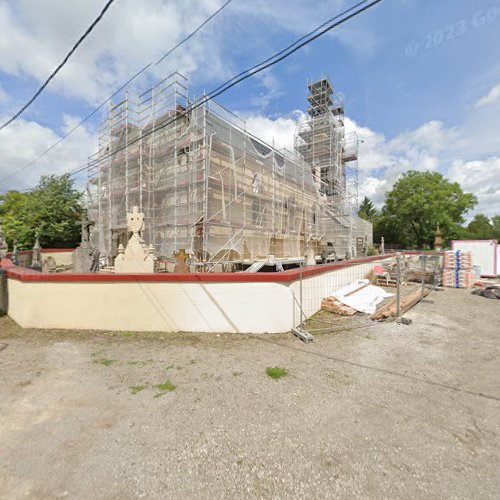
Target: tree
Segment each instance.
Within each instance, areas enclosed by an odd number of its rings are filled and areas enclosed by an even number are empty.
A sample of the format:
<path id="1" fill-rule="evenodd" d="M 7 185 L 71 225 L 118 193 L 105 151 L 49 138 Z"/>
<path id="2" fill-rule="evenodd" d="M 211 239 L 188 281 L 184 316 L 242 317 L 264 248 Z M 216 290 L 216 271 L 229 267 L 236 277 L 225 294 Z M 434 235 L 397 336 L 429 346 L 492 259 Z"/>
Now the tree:
<path id="1" fill-rule="evenodd" d="M 365 196 L 362 201 L 359 208 L 358 212 L 358 216 L 363 219 L 372 222 L 377 214 L 377 211 L 373 205 L 372 201 L 369 197 Z"/>
<path id="2" fill-rule="evenodd" d="M 491 222 L 493 227 L 493 232 L 494 238 L 500 241 L 500 215 L 496 215 L 491 218 Z"/>
<path id="3" fill-rule="evenodd" d="M 486 215 L 482 214 L 476 214 L 473 220 L 468 224 L 466 232 L 466 237 L 470 239 L 491 239 L 495 237 L 495 233 L 494 226 L 490 223 L 490 219 Z"/>
<path id="4" fill-rule="evenodd" d="M 416 248 L 432 247 L 434 241 L 436 226 L 440 226 L 444 241 L 460 237 L 464 220 L 464 214 L 475 206 L 477 199 L 473 194 L 463 192 L 459 184 L 451 182 L 444 178 L 442 174 L 435 172 L 408 171 L 395 183 L 391 191 L 386 193 L 385 202 L 380 219 L 380 225 L 390 230 L 390 240 L 386 234 L 386 241 L 400 244 L 408 248 Z"/>
<path id="5" fill-rule="evenodd" d="M 41 245 L 47 248 L 74 248 L 80 241 L 81 216 L 84 209 L 81 203 L 82 193 L 73 187 L 73 182 L 68 175 L 58 176 L 51 175 L 41 177 L 39 184 L 31 191 L 23 193 L 18 191 L 10 191 L 0 197 L 0 216 L 3 220 L 6 237 L 10 248 L 12 248 L 14 240 L 17 240 L 19 249 L 28 249 L 33 247 L 38 232 Z"/>

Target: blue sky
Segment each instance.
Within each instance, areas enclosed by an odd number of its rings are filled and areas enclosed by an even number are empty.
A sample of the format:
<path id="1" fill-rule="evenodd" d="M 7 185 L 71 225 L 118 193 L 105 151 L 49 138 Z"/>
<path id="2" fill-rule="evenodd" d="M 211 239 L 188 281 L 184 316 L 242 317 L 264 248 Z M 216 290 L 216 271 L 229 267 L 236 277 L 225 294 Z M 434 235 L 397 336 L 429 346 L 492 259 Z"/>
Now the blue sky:
<path id="1" fill-rule="evenodd" d="M 242 115 L 252 131 L 277 144 L 291 146 L 299 110 L 305 110 L 306 80 L 325 74 L 331 76 L 335 89 L 344 95 L 348 126 L 363 138 L 360 154 L 360 194 L 367 194 L 380 204 L 386 191 L 407 168 L 439 170 L 479 197 L 479 209 L 490 215 L 500 211 L 500 0 L 384 0 L 381 4 L 320 39 L 263 74 L 250 79 L 221 96 L 218 102 Z M 42 173 L 66 171 L 84 162 L 96 149 L 96 122 L 90 122 L 34 166 L 2 182 L 7 175 L 26 164 L 110 94 L 137 69 L 160 56 L 221 5 L 222 0 L 142 0 L 116 0 L 107 15 L 44 94 L 24 116 L 0 134 L 0 189 L 30 187 Z M 276 0 L 234 1 L 205 29 L 135 85 L 143 89 L 175 68 L 189 76 L 191 93 L 198 95 L 275 52 L 352 3 L 345 0 L 323 1 Z M 101 9 L 104 0 L 67 0 L 0 0 L 0 117 L 4 120 L 32 93 Z"/>

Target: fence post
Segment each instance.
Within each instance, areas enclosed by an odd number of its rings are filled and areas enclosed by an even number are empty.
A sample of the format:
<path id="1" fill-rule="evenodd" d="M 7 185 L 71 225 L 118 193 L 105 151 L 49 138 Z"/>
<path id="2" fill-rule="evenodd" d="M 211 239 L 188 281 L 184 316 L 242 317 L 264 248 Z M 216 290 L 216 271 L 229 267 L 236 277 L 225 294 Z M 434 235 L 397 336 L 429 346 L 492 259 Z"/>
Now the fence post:
<path id="1" fill-rule="evenodd" d="M 422 301 L 424 297 L 425 279 L 425 271 L 426 267 L 427 257 L 424 253 L 420 257 L 422 263 L 422 267 L 421 286 L 421 299 Z"/>
<path id="2" fill-rule="evenodd" d="M 300 312 L 300 324 L 299 326 L 301 330 L 303 327 L 303 292 L 302 273 L 302 269 L 303 265 L 302 261 L 300 261 L 299 268 L 299 292 Z"/>
<path id="3" fill-rule="evenodd" d="M 397 252 L 396 255 L 396 261 L 397 265 L 396 272 L 396 318 L 400 318 L 400 297 L 401 275 L 401 252 Z"/>

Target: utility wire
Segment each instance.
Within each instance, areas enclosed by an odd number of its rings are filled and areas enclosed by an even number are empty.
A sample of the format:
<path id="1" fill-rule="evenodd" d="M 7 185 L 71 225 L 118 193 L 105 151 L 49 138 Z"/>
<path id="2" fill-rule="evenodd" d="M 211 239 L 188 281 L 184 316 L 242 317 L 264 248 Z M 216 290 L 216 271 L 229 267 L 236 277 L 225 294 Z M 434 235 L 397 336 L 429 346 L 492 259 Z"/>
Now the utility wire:
<path id="1" fill-rule="evenodd" d="M 184 39 L 176 45 L 161 57 L 155 64 L 155 66 L 159 64 L 167 57 L 179 47 L 191 38 L 207 24 L 224 9 L 227 5 L 231 3 L 232 0 L 227 0 L 220 8 L 211 15 L 191 33 Z"/>
<path id="2" fill-rule="evenodd" d="M 137 72 L 123 84 L 110 96 L 105 100 L 87 116 L 72 128 L 53 144 L 41 153 L 34 159 L 16 171 L 5 177 L 0 180 L 0 185 L 33 165 L 71 135 L 76 130 L 90 119 L 108 103 L 112 99 L 130 84 L 134 80 L 146 71 L 152 66 L 156 66 L 177 49 L 191 38 L 233 1 L 234 0 L 227 0 L 220 8 L 211 15 L 192 32 L 168 51 L 155 63 L 150 62 Z"/>
<path id="3" fill-rule="evenodd" d="M 114 1 L 115 0 L 108 0 L 98 16 L 97 17 L 67 54 L 61 62 L 42 85 L 21 109 L 14 114 L 13 116 L 0 126 L 0 131 L 6 127 L 20 116 L 37 98 L 40 95 L 50 82 L 64 66 L 79 46 L 101 20 Z"/>
<path id="4" fill-rule="evenodd" d="M 139 137 L 129 142 L 125 145 L 97 159 L 68 172 L 68 174 L 72 176 L 77 174 L 88 168 L 92 167 L 122 151 L 133 144 L 154 133 L 168 126 L 184 116 L 218 96 L 222 94 L 242 81 L 251 77 L 280 62 L 323 35 L 381 2 L 383 0 L 374 0 L 367 4 L 367 2 L 369 0 L 364 0 L 355 6 L 345 10 L 317 28 L 279 52 L 264 61 L 241 73 L 239 78 L 234 77 L 224 83 L 203 97 L 196 103 L 177 115 Z M 362 4 L 366 4 L 362 7 L 355 10 L 354 9 Z"/>

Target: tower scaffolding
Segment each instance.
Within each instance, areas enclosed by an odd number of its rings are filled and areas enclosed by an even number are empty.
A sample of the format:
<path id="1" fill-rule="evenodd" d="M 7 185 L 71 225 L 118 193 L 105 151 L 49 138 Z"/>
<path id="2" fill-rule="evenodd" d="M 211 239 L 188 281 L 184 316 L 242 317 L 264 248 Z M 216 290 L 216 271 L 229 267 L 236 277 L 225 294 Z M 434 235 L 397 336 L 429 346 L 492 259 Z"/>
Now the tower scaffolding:
<path id="1" fill-rule="evenodd" d="M 358 139 L 355 132 L 346 134 L 345 127 L 344 106 L 342 96 L 335 93 L 328 77 L 322 77 L 317 80 L 309 80 L 307 86 L 309 93 L 307 97 L 309 104 L 307 115 L 298 125 L 295 137 L 295 148 L 310 166 L 323 203 L 324 213 L 322 218 L 324 233 L 323 237 L 335 250 L 338 256 L 354 256 L 357 252 L 355 246 L 356 230 L 353 229 L 357 219 L 357 179 Z"/>

